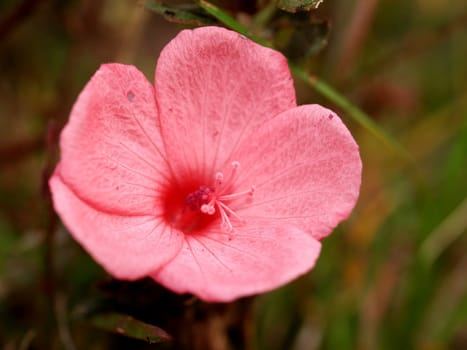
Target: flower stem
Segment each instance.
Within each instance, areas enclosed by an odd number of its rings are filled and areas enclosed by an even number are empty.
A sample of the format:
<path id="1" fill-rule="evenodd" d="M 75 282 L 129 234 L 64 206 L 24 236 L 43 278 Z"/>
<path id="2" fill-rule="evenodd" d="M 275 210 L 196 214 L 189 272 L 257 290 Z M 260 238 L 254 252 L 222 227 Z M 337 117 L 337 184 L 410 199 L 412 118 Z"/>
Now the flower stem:
<path id="1" fill-rule="evenodd" d="M 448 215 L 445 219 L 435 230 L 430 233 L 420 247 L 419 253 L 424 261 L 431 266 L 436 259 L 455 241 L 466 231 L 467 225 L 467 198 L 465 198 L 452 213 Z"/>

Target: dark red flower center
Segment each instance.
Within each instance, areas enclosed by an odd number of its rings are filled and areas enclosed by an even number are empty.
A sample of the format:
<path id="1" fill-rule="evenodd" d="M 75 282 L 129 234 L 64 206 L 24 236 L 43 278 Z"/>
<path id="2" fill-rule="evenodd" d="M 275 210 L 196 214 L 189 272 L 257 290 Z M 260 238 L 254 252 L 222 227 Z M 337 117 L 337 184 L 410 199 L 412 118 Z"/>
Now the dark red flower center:
<path id="1" fill-rule="evenodd" d="M 251 199 L 255 191 L 255 186 L 251 186 L 247 191 L 234 192 L 234 184 L 240 164 L 233 161 L 230 175 L 226 180 L 221 172 L 216 173 L 214 184 L 212 186 L 202 185 L 196 188 L 196 184 L 185 184 L 182 189 L 178 186 L 168 190 L 165 201 L 165 215 L 167 220 L 173 227 L 186 233 L 190 233 L 202 230 L 207 226 L 220 221 L 220 225 L 223 231 L 230 232 L 234 229 L 232 220 L 238 223 L 244 222 L 235 212 L 231 207 L 232 203 L 242 198 Z"/>

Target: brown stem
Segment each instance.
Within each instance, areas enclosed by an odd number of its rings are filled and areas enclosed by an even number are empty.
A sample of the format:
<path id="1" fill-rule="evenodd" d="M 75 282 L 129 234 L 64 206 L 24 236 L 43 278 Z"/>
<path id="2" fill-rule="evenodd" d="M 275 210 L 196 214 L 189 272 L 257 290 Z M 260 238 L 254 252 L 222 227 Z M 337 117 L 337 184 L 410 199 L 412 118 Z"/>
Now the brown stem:
<path id="1" fill-rule="evenodd" d="M 249 350 L 254 349 L 254 315 L 254 298 L 245 298 L 232 303 L 224 304 L 216 304 L 200 303 L 192 307 L 187 307 L 183 325 L 182 326 L 183 332 L 179 338 L 179 343 L 177 347 L 185 349 L 196 350 L 219 350 L 242 349 Z"/>

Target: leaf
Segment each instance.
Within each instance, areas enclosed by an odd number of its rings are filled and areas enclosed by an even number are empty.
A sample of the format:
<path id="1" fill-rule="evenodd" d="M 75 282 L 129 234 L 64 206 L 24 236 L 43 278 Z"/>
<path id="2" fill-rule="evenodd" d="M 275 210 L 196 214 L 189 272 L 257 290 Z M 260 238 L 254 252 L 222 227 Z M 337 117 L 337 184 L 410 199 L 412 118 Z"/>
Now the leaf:
<path id="1" fill-rule="evenodd" d="M 197 26 L 207 25 L 211 25 L 217 23 L 217 20 L 201 9 L 197 6 L 189 5 L 174 7 L 170 7 L 165 5 L 160 2 L 151 0 L 146 2 L 145 7 L 150 10 L 155 12 L 163 16 L 167 21 L 176 23 L 181 24 Z"/>
<path id="2" fill-rule="evenodd" d="M 159 327 L 142 322 L 130 316 L 116 313 L 106 313 L 93 316 L 91 319 L 91 324 L 97 328 L 132 338 L 146 341 L 150 343 L 159 343 L 172 340 L 172 337 L 166 332 Z"/>
<path id="3" fill-rule="evenodd" d="M 298 11 L 309 11 L 313 9 L 317 9 L 319 5 L 324 1 L 322 0 L 276 0 L 277 4 L 277 7 L 288 12 L 290 12 L 294 13 Z"/>

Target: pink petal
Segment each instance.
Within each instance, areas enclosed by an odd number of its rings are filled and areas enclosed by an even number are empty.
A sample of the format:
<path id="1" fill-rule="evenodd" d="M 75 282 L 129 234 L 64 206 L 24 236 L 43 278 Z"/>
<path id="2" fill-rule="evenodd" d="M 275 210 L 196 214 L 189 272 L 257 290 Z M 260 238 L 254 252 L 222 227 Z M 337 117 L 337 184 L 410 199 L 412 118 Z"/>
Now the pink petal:
<path id="1" fill-rule="evenodd" d="M 321 245 L 308 234 L 292 226 L 275 226 L 263 220 L 251 221 L 247 225 L 240 227 L 230 234 L 219 232 L 214 226 L 209 232 L 205 232 L 201 235 L 186 235 L 184 246 L 176 258 L 152 276 L 158 282 L 179 293 L 193 293 L 205 301 L 218 302 L 227 302 L 241 297 L 271 290 L 284 284 L 307 272 L 313 267 L 320 252 Z"/>
<path id="2" fill-rule="evenodd" d="M 176 255 L 182 246 L 183 238 L 182 234 L 172 229 L 164 223 L 162 219 L 154 216 L 123 216 L 107 214 L 94 209 L 75 195 L 62 180 L 58 169 L 49 181 L 52 192 L 54 207 L 73 236 L 88 252 L 98 262 L 111 274 L 117 278 L 134 280 L 145 276 L 150 272 L 159 268 Z"/>
<path id="3" fill-rule="evenodd" d="M 295 93 L 291 76 L 286 60 L 280 53 L 256 44 L 237 33 L 218 27 L 206 27 L 183 31 L 164 48 L 158 61 L 155 77 L 156 94 L 160 109 L 162 133 L 172 168 L 179 179 L 194 173 L 211 182 L 213 173 L 221 168 L 241 141 L 260 125 L 279 113 L 295 106 Z"/>
<path id="4" fill-rule="evenodd" d="M 286 111 L 262 127 L 247 141 L 242 144 L 241 149 L 234 158 L 240 162 L 243 170 L 239 173 L 241 178 L 237 184 L 239 189 L 255 185 L 256 191 L 252 203 L 238 210 L 238 214 L 248 220 L 267 219 L 276 224 L 285 226 L 294 225 L 312 234 L 314 238 L 321 239 L 329 234 L 339 222 L 347 218 L 354 206 L 358 197 L 361 180 L 361 161 L 357 145 L 346 127 L 335 113 L 318 105 L 305 105 Z"/>
<path id="5" fill-rule="evenodd" d="M 160 214 L 162 209 L 157 197 L 168 175 L 158 122 L 158 115 L 154 95 L 154 88 L 135 67 L 118 64 L 109 64 L 101 66 L 81 93 L 73 108 L 69 121 L 61 134 L 61 175 L 63 180 L 78 197 L 98 210 L 117 215 Z"/>

